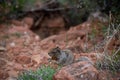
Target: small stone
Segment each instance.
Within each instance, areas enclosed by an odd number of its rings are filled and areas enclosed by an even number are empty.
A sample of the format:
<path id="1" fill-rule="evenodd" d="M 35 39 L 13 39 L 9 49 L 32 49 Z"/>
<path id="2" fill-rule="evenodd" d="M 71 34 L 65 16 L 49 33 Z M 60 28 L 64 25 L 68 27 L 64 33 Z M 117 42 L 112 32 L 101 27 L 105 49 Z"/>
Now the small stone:
<path id="1" fill-rule="evenodd" d="M 37 36 L 35 36 L 35 40 L 38 40 L 36 41 L 40 40 L 40 38 L 37 34 Z"/>
<path id="2" fill-rule="evenodd" d="M 15 47 L 16 44 L 13 42 L 11 43 L 10 44 L 11 47 Z"/>
<path id="3" fill-rule="evenodd" d="M 7 50 L 5 47 L 0 46 L 0 52 L 3 52 Z"/>
<path id="4" fill-rule="evenodd" d="M 82 78 L 85 76 L 81 75 L 81 79 Z"/>

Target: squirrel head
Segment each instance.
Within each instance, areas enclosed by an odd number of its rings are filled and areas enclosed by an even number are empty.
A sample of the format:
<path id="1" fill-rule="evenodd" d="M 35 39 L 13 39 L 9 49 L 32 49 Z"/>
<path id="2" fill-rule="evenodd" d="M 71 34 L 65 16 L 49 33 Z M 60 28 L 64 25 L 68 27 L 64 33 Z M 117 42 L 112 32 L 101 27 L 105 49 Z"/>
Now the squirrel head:
<path id="1" fill-rule="evenodd" d="M 48 54 L 53 60 L 56 59 L 54 60 L 58 59 L 61 54 L 61 49 L 59 47 L 55 47 L 57 48 L 54 48 L 51 50 L 50 51 Z"/>

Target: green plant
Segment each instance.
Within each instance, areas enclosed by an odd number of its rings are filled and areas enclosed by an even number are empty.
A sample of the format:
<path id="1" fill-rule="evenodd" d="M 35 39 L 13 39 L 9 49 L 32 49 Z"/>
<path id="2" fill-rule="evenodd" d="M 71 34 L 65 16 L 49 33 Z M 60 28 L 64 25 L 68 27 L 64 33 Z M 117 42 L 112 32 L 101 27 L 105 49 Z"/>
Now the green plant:
<path id="1" fill-rule="evenodd" d="M 16 33 L 11 34 L 11 36 L 15 36 L 19 38 L 23 35 L 22 34 L 18 32 L 14 32 Z"/>
<path id="2" fill-rule="evenodd" d="M 53 74 L 57 71 L 49 66 L 43 66 L 35 71 L 26 71 L 21 74 L 18 78 L 18 80 L 52 80 Z"/>
<path id="3" fill-rule="evenodd" d="M 100 60 L 97 61 L 95 65 L 98 69 L 102 69 L 105 70 L 103 69 L 108 70 L 112 72 L 115 72 L 120 71 L 120 66 L 119 68 L 120 64 L 120 60 L 118 56 L 114 57 L 113 57 L 109 55 L 105 55 L 107 54 L 103 55 L 103 60 L 100 61 Z"/>
<path id="4" fill-rule="evenodd" d="M 119 25 L 115 26 L 114 22 L 113 24 L 112 22 L 109 26 L 109 27 L 106 34 L 105 40 L 103 41 L 104 45 L 104 50 L 102 54 L 102 60 L 100 60 L 96 61 L 96 62 L 95 66 L 99 69 L 100 69 L 104 70 L 102 69 L 108 70 L 112 72 L 120 72 L 120 46 L 118 45 L 115 44 L 110 46 L 108 45 L 111 44 L 113 41 L 114 38 L 117 42 L 117 40 L 120 41 L 120 34 L 119 36 L 120 30 Z M 112 47 L 115 46 L 116 45 L 116 48 L 113 48 L 111 52 L 109 51 L 108 47 Z"/>
<path id="5" fill-rule="evenodd" d="M 24 7 L 26 10 L 26 6 L 31 7 L 29 6 L 34 7 L 32 5 L 34 4 L 35 0 L 8 0 L 4 1 L 6 0 L 1 0 L 0 3 L 0 23 L 8 22 L 10 19 L 16 19 L 23 15 L 24 13 L 23 14 Z"/>
<path id="6" fill-rule="evenodd" d="M 10 38 L 9 35 L 5 35 L 1 37 L 4 39 L 9 39 Z"/>
<path id="7" fill-rule="evenodd" d="M 0 5 L 2 9 L 2 16 L 6 15 L 8 13 L 13 12 L 23 7 L 23 5 L 25 1 L 26 0 L 19 0 L 15 1 L 11 0 L 12 1 L 4 1 L 0 3 Z"/>

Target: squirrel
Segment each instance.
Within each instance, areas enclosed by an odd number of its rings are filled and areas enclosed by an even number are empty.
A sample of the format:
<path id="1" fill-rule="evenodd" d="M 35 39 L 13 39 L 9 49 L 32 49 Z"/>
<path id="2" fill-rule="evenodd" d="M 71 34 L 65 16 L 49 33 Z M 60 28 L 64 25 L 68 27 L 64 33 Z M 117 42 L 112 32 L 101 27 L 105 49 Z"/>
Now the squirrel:
<path id="1" fill-rule="evenodd" d="M 52 58 L 50 59 L 55 60 L 58 65 L 65 65 L 63 66 L 68 65 L 72 63 L 73 63 L 74 59 L 74 56 L 71 51 L 67 49 L 63 50 L 62 50 L 58 47 L 54 48 L 47 54 Z"/>
<path id="2" fill-rule="evenodd" d="M 54 48 L 47 54 L 51 57 L 50 61 L 51 60 L 57 61 L 54 63 L 57 63 L 59 65 L 63 65 L 64 66 L 74 63 L 81 61 L 86 61 L 90 63 L 91 64 L 93 64 L 92 60 L 85 56 L 82 56 L 77 60 L 74 59 L 74 56 L 71 50 L 68 49 L 62 50 L 58 47 Z"/>

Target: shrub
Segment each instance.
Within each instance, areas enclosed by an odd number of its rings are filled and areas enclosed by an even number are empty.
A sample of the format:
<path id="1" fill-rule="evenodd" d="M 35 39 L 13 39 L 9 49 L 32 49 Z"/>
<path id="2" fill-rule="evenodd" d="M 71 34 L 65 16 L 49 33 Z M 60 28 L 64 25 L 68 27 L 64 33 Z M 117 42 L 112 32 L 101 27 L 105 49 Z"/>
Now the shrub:
<path id="1" fill-rule="evenodd" d="M 115 73 L 120 71 L 120 66 L 119 68 L 120 64 L 120 58 L 119 60 L 120 56 L 113 57 L 109 55 L 105 55 L 102 57 L 104 57 L 102 61 L 99 61 L 99 59 L 96 63 L 96 67 L 99 69 L 106 70 L 112 71 L 110 72 L 115 72 Z"/>
<path id="2" fill-rule="evenodd" d="M 120 41 L 120 34 L 119 36 L 120 32 L 120 25 L 116 25 L 115 23 L 110 23 L 109 27 L 107 31 L 105 40 L 103 41 L 104 45 L 104 50 L 102 56 L 102 60 L 98 60 L 96 63 L 96 67 L 99 69 L 103 69 L 108 70 L 114 72 L 120 72 L 120 45 L 119 44 L 115 44 L 115 43 L 112 45 L 108 45 L 110 44 L 114 41 L 112 40 L 115 39 L 114 42 L 116 41 Z M 114 45 L 114 48 L 112 48 L 112 51 L 109 51 L 108 47 L 113 47 Z"/>
<path id="3" fill-rule="evenodd" d="M 19 74 L 18 80 L 52 80 L 53 74 L 57 71 L 49 66 L 42 66 L 42 67 L 38 69 L 35 71 L 24 71 L 20 76 Z"/>

